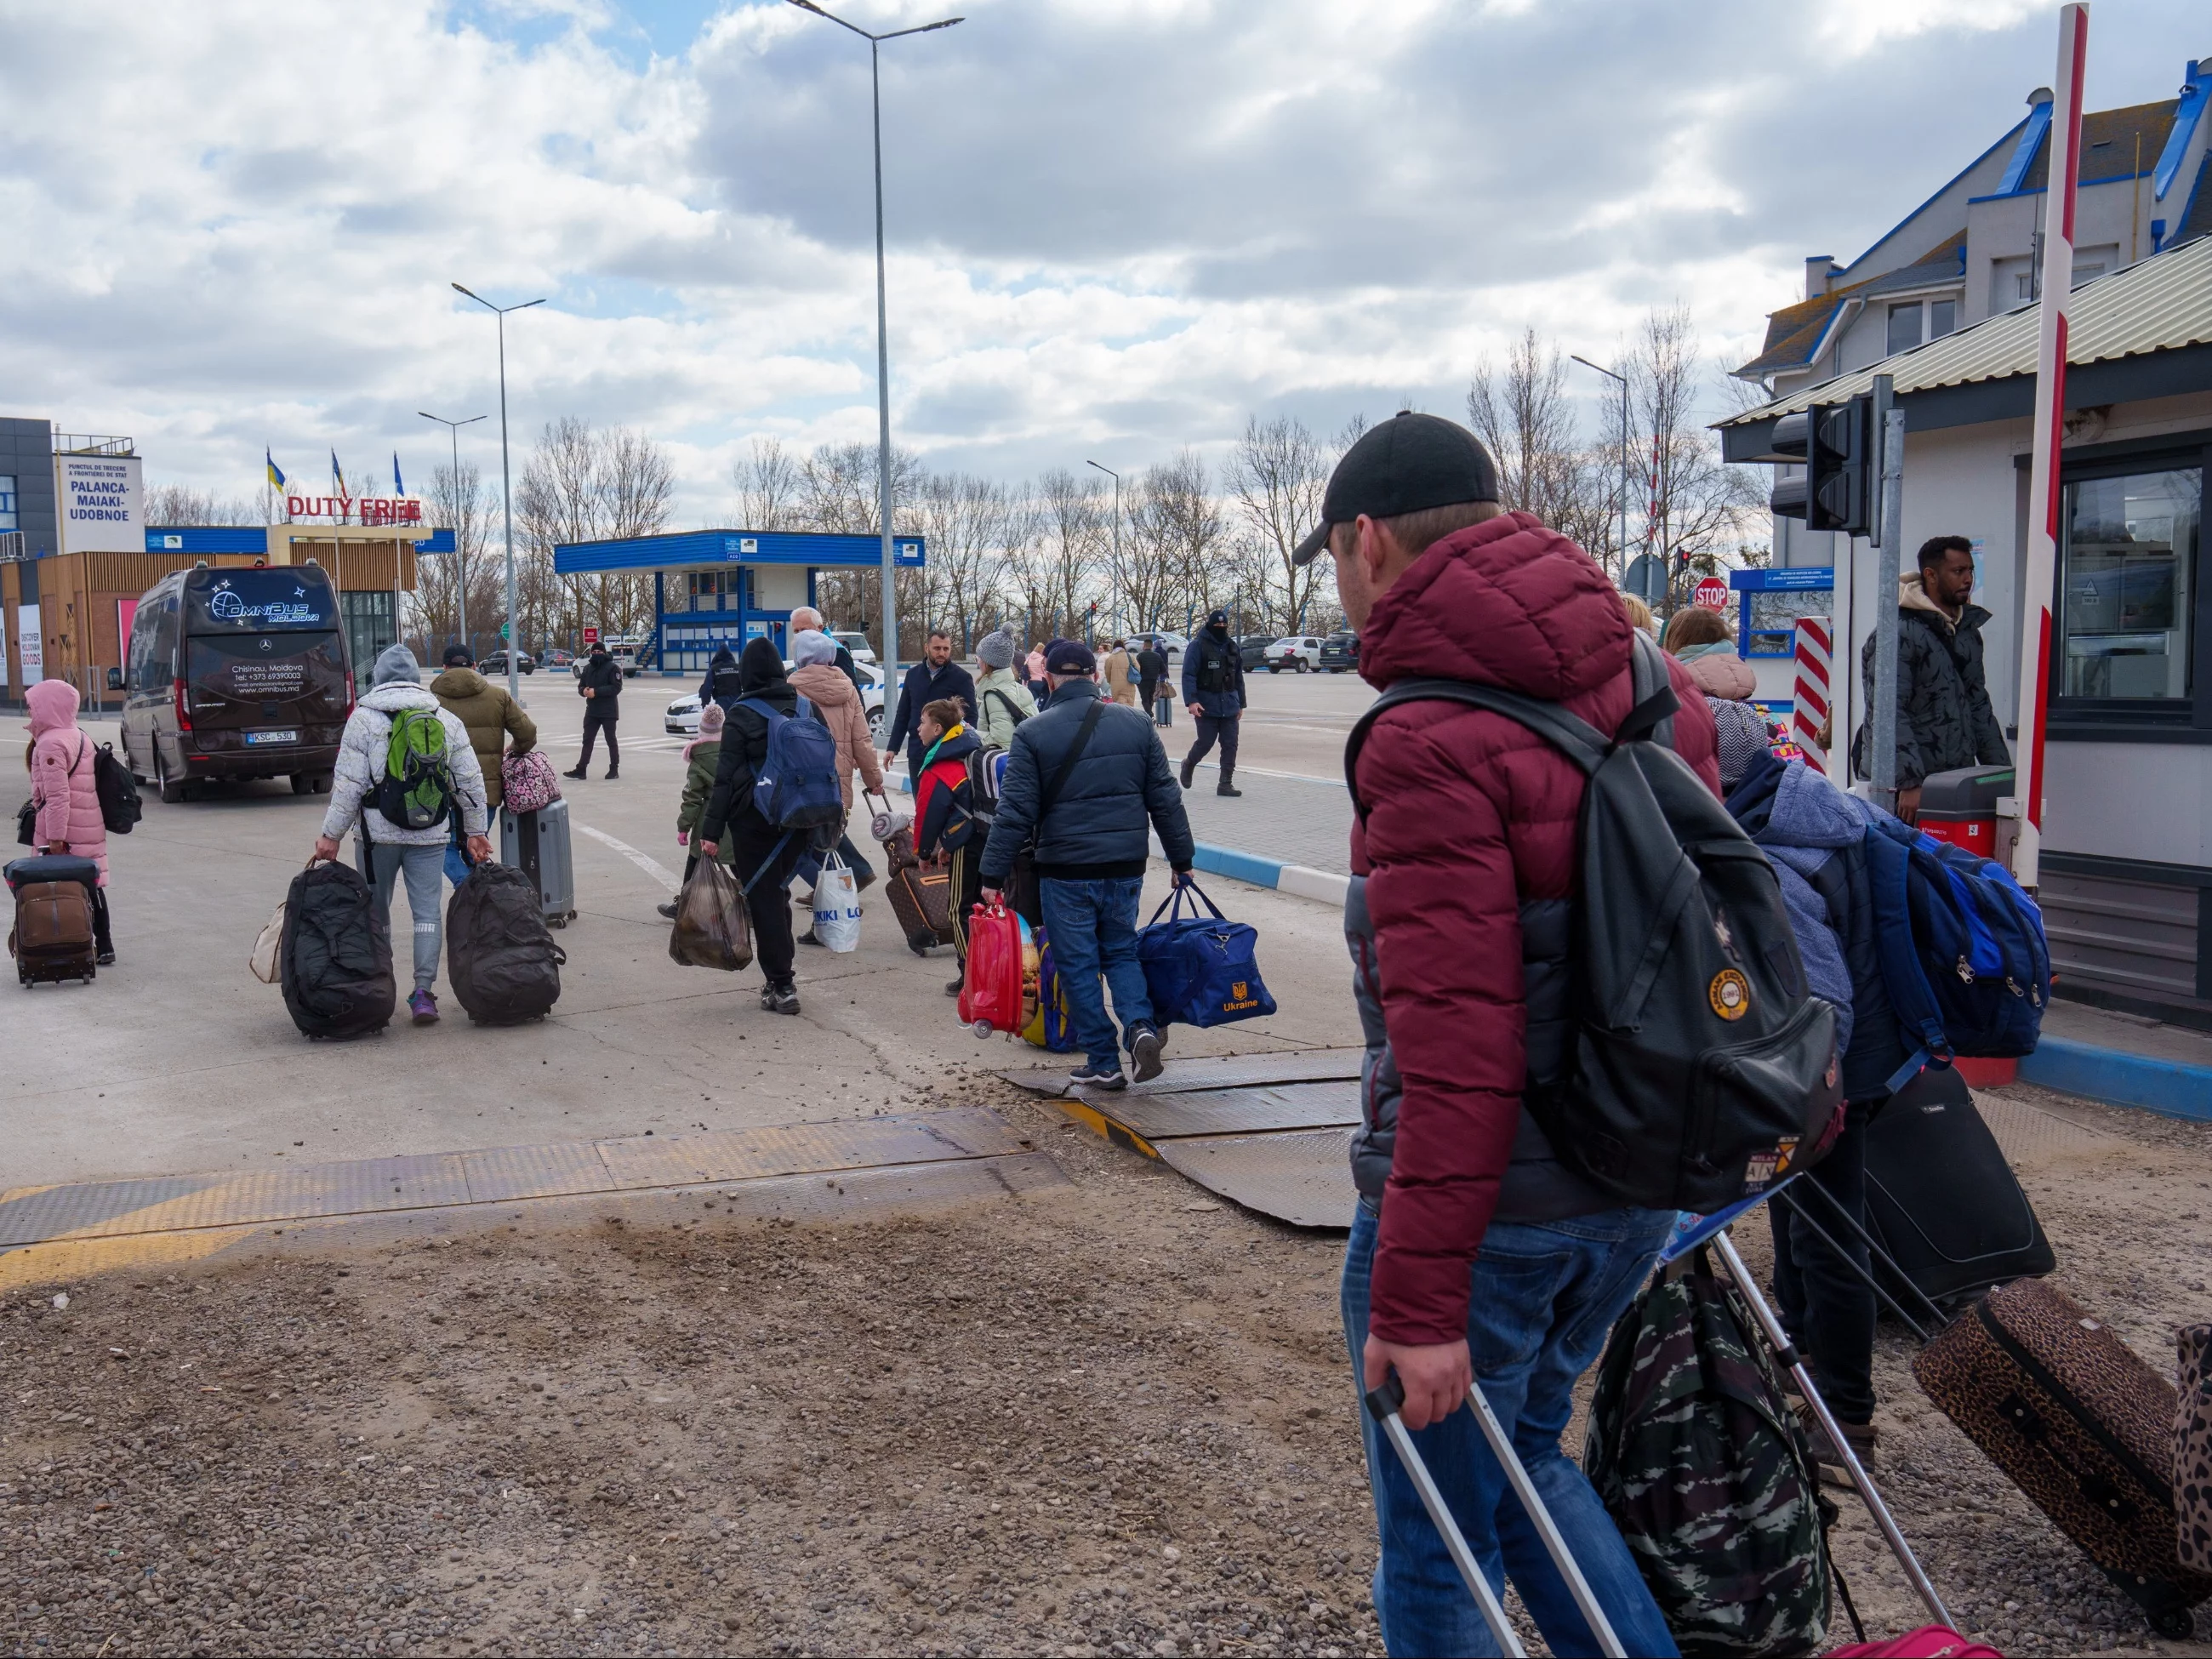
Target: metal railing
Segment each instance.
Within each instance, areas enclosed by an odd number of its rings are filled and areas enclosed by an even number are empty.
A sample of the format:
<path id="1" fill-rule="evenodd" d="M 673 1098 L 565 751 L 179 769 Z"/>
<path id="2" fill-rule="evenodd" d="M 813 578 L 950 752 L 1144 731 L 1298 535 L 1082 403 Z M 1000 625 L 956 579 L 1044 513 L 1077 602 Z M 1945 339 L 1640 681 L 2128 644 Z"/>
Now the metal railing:
<path id="1" fill-rule="evenodd" d="M 131 437 L 100 434 L 72 434 L 56 432 L 53 436 L 54 453 L 129 457 L 135 454 L 135 442 Z"/>

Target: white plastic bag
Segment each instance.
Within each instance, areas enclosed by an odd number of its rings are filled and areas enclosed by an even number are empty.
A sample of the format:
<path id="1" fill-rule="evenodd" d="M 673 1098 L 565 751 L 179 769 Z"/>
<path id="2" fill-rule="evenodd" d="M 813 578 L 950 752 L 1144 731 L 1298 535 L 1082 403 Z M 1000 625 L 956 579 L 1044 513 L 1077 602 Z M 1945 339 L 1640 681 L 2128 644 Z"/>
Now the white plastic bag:
<path id="1" fill-rule="evenodd" d="M 256 978 L 264 984 L 276 984 L 280 977 L 280 953 L 289 900 L 280 901 L 270 918 L 258 934 L 250 957 L 249 965 Z"/>
<path id="2" fill-rule="evenodd" d="M 861 916 L 857 883 L 851 871 L 834 850 L 824 856 L 812 897 L 813 929 L 816 939 L 832 951 L 850 952 L 858 949 Z"/>

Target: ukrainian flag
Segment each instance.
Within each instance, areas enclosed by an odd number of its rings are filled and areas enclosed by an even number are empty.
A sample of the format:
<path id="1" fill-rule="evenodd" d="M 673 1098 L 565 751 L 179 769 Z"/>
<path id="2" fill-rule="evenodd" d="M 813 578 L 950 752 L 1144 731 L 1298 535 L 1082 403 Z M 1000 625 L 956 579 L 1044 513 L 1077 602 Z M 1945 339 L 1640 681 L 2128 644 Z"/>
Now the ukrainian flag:
<path id="1" fill-rule="evenodd" d="M 405 493 L 401 479 L 400 466 L 395 450 L 392 458 L 392 471 L 393 487 L 392 493 L 394 496 L 404 497 Z"/>
<path id="2" fill-rule="evenodd" d="M 270 486 L 278 489 L 285 489 L 287 481 L 284 474 L 273 459 L 273 453 L 265 448 L 264 453 L 267 480 Z"/>

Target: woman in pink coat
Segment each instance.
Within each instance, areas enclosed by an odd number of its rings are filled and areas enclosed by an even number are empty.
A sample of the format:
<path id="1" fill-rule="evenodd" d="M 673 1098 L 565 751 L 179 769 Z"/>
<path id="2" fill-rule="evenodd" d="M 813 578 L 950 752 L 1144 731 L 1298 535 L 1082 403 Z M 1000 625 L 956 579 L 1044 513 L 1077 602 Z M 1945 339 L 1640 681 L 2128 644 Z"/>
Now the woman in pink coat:
<path id="1" fill-rule="evenodd" d="M 48 853 L 89 858 L 98 864 L 100 872 L 93 903 L 98 965 L 109 966 L 114 960 L 107 908 L 103 890 L 108 879 L 106 832 L 95 783 L 93 741 L 76 724 L 79 694 L 67 681 L 46 679 L 31 685 L 27 692 L 32 744 L 27 757 L 36 810 L 34 842 Z"/>

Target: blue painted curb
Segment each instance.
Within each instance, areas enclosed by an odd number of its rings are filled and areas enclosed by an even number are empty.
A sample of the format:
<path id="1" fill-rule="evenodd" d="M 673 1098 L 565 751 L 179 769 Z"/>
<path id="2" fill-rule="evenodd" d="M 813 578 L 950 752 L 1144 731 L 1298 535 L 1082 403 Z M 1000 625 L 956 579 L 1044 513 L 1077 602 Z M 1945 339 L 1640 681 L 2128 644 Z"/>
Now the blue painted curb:
<path id="1" fill-rule="evenodd" d="M 2062 1038 L 2045 1037 L 2033 1054 L 2020 1060 L 2019 1077 L 2034 1085 L 2108 1103 L 2148 1109 L 2159 1115 L 2191 1121 L 2212 1121 L 2212 1069 L 2152 1058 Z"/>
<path id="2" fill-rule="evenodd" d="M 1279 886 L 1283 868 L 1282 863 L 1230 848 L 1201 842 L 1194 843 L 1194 865 L 1196 869 L 1271 890 Z"/>

